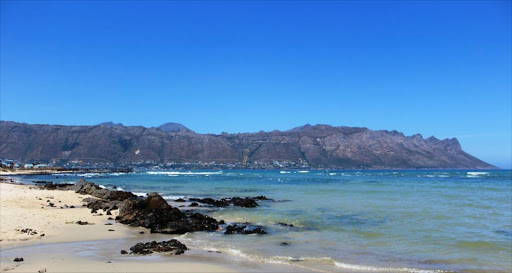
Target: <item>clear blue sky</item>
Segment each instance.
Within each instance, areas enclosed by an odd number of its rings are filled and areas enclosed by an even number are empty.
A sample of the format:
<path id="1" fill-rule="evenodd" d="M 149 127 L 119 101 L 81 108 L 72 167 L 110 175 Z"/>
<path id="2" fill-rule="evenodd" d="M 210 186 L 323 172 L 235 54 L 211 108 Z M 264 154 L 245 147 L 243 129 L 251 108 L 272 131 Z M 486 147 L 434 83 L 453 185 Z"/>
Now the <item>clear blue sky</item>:
<path id="1" fill-rule="evenodd" d="M 308 123 L 354 126 L 402 131 L 407 135 L 420 133 L 425 137 L 433 135 L 439 138 L 457 137 L 466 151 L 488 162 L 507 168 L 511 168 L 512 112 L 511 1 L 396 1 L 392 2 L 370 1 L 197 1 L 143 1 L 1 1 L 1 67 L 0 119 L 30 123 L 70 124 L 95 124 L 105 121 L 121 122 L 127 125 L 156 126 L 169 121 L 179 122 L 200 133 L 241 132 L 278 129 L 283 130 Z"/>

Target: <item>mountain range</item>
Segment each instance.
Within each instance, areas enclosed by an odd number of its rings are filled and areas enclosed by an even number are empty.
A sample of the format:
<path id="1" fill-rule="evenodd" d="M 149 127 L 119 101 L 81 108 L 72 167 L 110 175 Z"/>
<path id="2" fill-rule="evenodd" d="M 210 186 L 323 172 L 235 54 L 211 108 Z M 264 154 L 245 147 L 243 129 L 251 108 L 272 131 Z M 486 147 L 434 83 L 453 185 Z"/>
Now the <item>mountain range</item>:
<path id="1" fill-rule="evenodd" d="M 456 138 L 440 140 L 434 137 L 424 138 L 420 135 L 406 136 L 398 131 L 372 130 L 366 128 L 323 125 L 306 125 L 283 131 L 230 134 L 199 134 L 178 123 L 167 123 L 158 127 L 128 126 L 118 123 L 108 122 L 92 126 L 34 125 L 9 121 L 0 121 L 0 158 L 9 158 L 25 162 L 32 161 L 52 162 L 59 161 L 74 161 L 119 164 L 134 162 L 153 162 L 157 164 L 171 162 L 185 163 L 190 162 L 242 163 L 242 166 L 255 166 L 259 163 L 284 162 L 294 162 L 301 166 L 305 165 L 311 168 L 356 169 L 490 169 L 497 168 L 464 152 Z"/>

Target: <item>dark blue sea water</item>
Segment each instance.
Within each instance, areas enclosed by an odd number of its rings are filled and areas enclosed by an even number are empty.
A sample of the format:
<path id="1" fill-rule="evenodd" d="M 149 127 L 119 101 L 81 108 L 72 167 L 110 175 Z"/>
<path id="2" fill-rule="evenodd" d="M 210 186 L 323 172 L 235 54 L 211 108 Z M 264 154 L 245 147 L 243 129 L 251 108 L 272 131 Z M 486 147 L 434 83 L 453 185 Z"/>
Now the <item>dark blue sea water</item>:
<path id="1" fill-rule="evenodd" d="M 139 194 L 157 192 L 170 201 L 180 197 L 223 197 L 264 195 L 276 201 L 262 201 L 257 208 L 229 208 L 205 210 L 210 216 L 230 222 L 247 222 L 264 226 L 270 234 L 265 236 L 245 235 L 224 236 L 221 232 L 205 233 L 201 232 L 182 235 L 177 238 L 192 248 L 215 250 L 249 259 L 271 263 L 288 263 L 312 269 L 335 271 L 398 271 L 415 272 L 427 270 L 432 271 L 492 270 L 512 272 L 512 171 L 506 171 L 266 171 L 145 171 L 129 174 L 96 174 L 32 177 L 33 180 L 52 180 L 58 182 L 76 182 L 82 175 L 89 181 L 109 187 L 115 186 Z M 281 226 L 278 222 L 293 223 L 294 227 Z"/>

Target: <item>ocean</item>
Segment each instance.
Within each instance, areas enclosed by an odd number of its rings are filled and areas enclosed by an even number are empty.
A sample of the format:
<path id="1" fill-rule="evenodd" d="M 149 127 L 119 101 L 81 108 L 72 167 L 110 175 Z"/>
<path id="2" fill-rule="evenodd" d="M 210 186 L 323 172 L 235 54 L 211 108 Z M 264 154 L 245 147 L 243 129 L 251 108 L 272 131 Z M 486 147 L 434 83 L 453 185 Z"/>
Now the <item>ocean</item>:
<path id="1" fill-rule="evenodd" d="M 162 171 L 145 170 L 127 174 L 122 173 L 67 175 L 33 176 L 27 180 L 50 180 L 56 182 L 75 182 L 81 178 L 109 188 L 115 187 L 142 195 L 155 191 L 170 201 L 179 198 L 200 197 L 267 196 L 272 201 L 260 201 L 257 208 L 242 208 L 236 207 L 212 208 L 200 211 L 220 220 L 241 223 L 247 222 L 264 227 L 269 235 L 225 235 L 220 232 L 196 232 L 175 237 L 190 248 L 224 252 L 239 258 L 276 264 L 287 264 L 302 267 L 308 270 L 365 272 L 369 271 L 394 272 L 491 271 L 512 272 L 512 171 L 362 171 L 324 170 L 318 171 L 282 170 Z"/>

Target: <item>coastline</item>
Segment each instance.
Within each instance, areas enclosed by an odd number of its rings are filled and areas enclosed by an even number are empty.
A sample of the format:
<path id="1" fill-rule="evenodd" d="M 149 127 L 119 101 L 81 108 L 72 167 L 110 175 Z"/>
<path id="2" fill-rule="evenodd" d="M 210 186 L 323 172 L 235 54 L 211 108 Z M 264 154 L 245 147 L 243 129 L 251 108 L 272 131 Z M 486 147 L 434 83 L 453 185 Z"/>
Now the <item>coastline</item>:
<path id="1" fill-rule="evenodd" d="M 0 259 L 2 271 L 23 272 L 37 272 L 42 269 L 51 272 L 193 272 L 233 272 L 284 271 L 295 272 L 301 269 L 296 267 L 257 263 L 219 253 L 210 253 L 204 250 L 191 249 L 183 255 L 175 256 L 162 253 L 145 256 L 131 255 L 121 255 L 120 250 L 129 248 L 139 242 L 145 242 L 169 240 L 177 236 L 166 234 L 152 234 L 146 229 L 127 226 L 108 219 L 117 215 L 118 211 L 112 211 L 111 217 L 100 212 L 93 215 L 87 207 L 82 207 L 82 199 L 89 197 L 72 191 L 44 190 L 37 186 L 24 185 L 14 182 L 0 181 L 0 246 L 1 252 Z M 86 221 L 93 225 L 77 225 L 76 221 Z M 24 257 L 24 262 L 14 262 L 14 257 Z M 23 233 L 22 229 L 32 229 L 28 233 L 38 232 L 35 234 Z M 49 207 L 47 203 L 54 203 L 56 207 Z"/>

